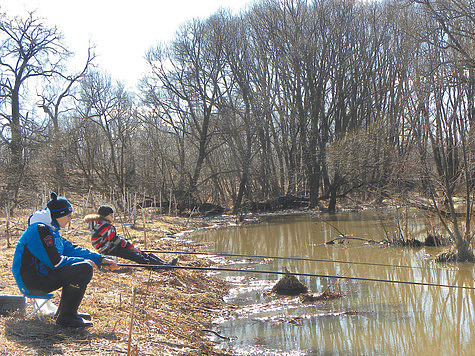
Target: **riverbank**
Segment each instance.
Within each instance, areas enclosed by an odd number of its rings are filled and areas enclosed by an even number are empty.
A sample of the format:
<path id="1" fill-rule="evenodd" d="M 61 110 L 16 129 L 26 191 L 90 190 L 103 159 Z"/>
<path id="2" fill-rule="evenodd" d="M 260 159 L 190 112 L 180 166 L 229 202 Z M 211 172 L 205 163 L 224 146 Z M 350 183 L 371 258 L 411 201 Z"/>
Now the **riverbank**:
<path id="1" fill-rule="evenodd" d="M 158 272 L 128 267 L 115 272 L 96 270 L 80 309 L 92 315 L 94 327 L 83 330 L 58 328 L 51 319 L 44 321 L 35 320 L 27 321 L 18 314 L 0 318 L 0 355 L 47 355 L 52 354 L 75 355 L 122 355 L 133 349 L 132 355 L 229 355 L 233 352 L 216 349 L 217 342 L 222 341 L 213 332 L 213 320 L 224 319 L 239 313 L 239 309 L 222 301 L 231 286 L 225 282 L 199 271 L 183 270 L 165 270 Z M 259 222 L 267 217 L 249 214 L 240 219 L 234 216 L 221 216 L 214 218 L 202 218 L 174 217 L 159 215 L 151 208 L 146 208 L 145 220 L 141 217 L 134 223 L 117 217 L 116 222 L 118 233 L 125 236 L 142 249 L 152 249 L 190 251 L 210 251 L 209 245 L 194 243 L 187 234 L 202 229 L 212 229 L 232 227 Z M 0 218 L 0 294 L 20 294 L 11 274 L 11 262 L 16 241 L 26 226 L 26 216 L 9 222 L 10 247 L 7 247 L 6 222 Z M 62 235 L 78 245 L 90 248 L 89 233 L 81 218 L 74 218 L 70 227 L 62 231 Z M 194 255 L 179 255 L 179 265 L 204 266 L 211 264 L 209 260 L 198 258 Z M 307 211 L 288 211 L 274 215 L 313 215 Z M 331 225 L 319 216 L 314 219 L 327 228 Z M 59 304 L 60 292 L 54 292 L 54 304 Z M 169 260 L 175 255 L 159 254 L 164 260 Z"/>
<path id="2" fill-rule="evenodd" d="M 15 314 L 0 317 L 0 355 L 47 355 L 52 354 L 75 355 L 122 355 L 134 350 L 131 354 L 154 355 L 230 355 L 227 351 L 217 350 L 213 340 L 212 321 L 232 312 L 232 306 L 222 301 L 230 286 L 224 281 L 207 275 L 203 272 L 177 269 L 154 272 L 145 269 L 128 267 L 114 272 L 96 269 L 79 310 L 91 314 L 94 326 L 86 329 L 59 328 L 50 317 L 45 320 L 26 320 L 23 316 Z M 131 222 L 117 223 L 118 233 L 126 237 L 141 248 L 188 251 L 199 251 L 201 247 L 177 233 L 234 224 L 232 220 L 221 219 L 216 221 L 163 216 L 145 216 L 145 226 L 142 218 L 134 226 Z M 10 248 L 7 244 L 4 221 L 0 221 L 1 240 L 0 257 L 2 262 L 0 266 L 0 294 L 20 295 L 11 273 L 11 264 L 15 243 L 26 225 L 26 219 L 10 220 L 9 229 Z M 89 233 L 81 218 L 75 218 L 68 229 L 63 230 L 62 235 L 75 244 L 90 248 Z M 209 262 L 191 255 L 179 255 L 179 265 L 206 266 Z M 57 305 L 60 299 L 60 291 L 54 291 L 53 303 Z M 168 260 L 175 256 L 157 254 L 163 259 Z"/>

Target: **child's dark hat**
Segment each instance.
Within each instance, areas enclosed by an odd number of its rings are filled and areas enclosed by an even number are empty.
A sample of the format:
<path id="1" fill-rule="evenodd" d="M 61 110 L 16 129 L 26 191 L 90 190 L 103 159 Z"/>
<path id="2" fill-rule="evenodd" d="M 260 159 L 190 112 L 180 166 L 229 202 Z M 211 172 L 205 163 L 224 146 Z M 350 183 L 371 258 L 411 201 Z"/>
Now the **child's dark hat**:
<path id="1" fill-rule="evenodd" d="M 98 214 L 102 216 L 103 217 L 105 217 L 109 215 L 114 213 L 114 209 L 113 211 L 112 207 L 105 205 L 101 205 L 98 210 Z"/>

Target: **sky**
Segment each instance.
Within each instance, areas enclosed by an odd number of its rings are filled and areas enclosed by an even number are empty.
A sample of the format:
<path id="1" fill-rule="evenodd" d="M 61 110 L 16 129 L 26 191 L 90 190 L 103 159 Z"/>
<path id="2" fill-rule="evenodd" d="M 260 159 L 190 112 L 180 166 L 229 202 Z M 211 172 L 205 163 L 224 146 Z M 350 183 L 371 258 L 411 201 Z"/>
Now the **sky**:
<path id="1" fill-rule="evenodd" d="M 144 58 L 145 53 L 150 47 L 162 42 L 169 42 L 182 24 L 194 18 L 206 18 L 221 8 L 229 9 L 236 13 L 253 4 L 253 0 L 121 0 L 0 0 L 0 12 L 6 13 L 8 17 L 19 16 L 26 17 L 28 11 L 36 11 L 37 16 L 45 19 L 46 24 L 56 27 L 63 33 L 67 47 L 76 54 L 72 63 L 77 63 L 78 69 L 85 63 L 89 43 L 95 45 L 95 52 L 97 56 L 95 62 L 101 69 L 109 73 L 113 79 L 122 81 L 128 88 L 133 89 L 146 68 Z"/>

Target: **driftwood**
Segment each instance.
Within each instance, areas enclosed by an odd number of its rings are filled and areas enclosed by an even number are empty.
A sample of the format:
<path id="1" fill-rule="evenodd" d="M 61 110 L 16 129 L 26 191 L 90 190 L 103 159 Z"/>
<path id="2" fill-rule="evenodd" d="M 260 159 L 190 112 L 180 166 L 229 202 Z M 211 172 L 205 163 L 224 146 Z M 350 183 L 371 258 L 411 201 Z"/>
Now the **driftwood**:
<path id="1" fill-rule="evenodd" d="M 379 244 L 380 242 L 373 240 L 355 237 L 352 237 L 343 235 L 337 238 L 331 240 L 325 243 L 325 244 L 329 245 L 338 243 L 335 241 L 351 240 L 355 240 L 362 241 L 368 243 L 370 243 Z"/>
<path id="2" fill-rule="evenodd" d="M 343 297 L 343 294 L 339 291 L 330 291 L 328 287 L 326 290 L 320 293 L 310 293 L 302 294 L 299 298 L 302 303 L 311 303 L 316 301 L 327 300 L 337 299 Z"/>
<path id="3" fill-rule="evenodd" d="M 351 240 L 355 240 L 362 241 L 368 243 L 370 243 L 379 244 L 380 242 L 373 240 L 350 236 L 339 230 L 336 226 L 332 224 L 328 221 L 318 216 L 315 216 L 315 218 L 327 224 L 335 230 L 339 235 L 340 236 L 327 242 L 324 244 L 331 245 L 337 243 L 337 241 Z"/>

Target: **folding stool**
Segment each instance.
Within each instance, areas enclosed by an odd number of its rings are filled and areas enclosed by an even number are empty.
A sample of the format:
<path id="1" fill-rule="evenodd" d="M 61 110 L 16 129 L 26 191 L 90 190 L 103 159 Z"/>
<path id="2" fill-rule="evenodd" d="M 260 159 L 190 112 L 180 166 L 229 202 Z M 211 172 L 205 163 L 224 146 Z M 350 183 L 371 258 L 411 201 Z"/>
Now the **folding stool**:
<path id="1" fill-rule="evenodd" d="M 32 312 L 27 316 L 27 320 L 31 318 L 36 315 L 40 320 L 44 320 L 44 315 L 40 312 L 41 308 L 53 297 L 53 293 L 51 293 L 41 296 L 26 294 L 25 295 L 25 296 L 29 301 L 33 308 L 33 312 Z"/>

